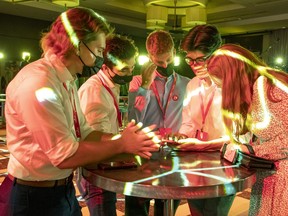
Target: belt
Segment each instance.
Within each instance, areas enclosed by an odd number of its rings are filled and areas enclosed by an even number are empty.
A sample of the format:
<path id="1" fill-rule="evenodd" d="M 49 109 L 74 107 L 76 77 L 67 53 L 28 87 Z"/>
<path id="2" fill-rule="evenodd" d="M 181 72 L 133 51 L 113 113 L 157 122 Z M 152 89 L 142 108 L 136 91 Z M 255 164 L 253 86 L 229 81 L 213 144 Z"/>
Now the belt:
<path id="1" fill-rule="evenodd" d="M 70 175 L 70 176 L 63 179 L 56 180 L 38 181 L 28 181 L 16 178 L 9 174 L 8 175 L 9 179 L 13 181 L 14 181 L 14 185 L 16 183 L 22 185 L 34 187 L 53 187 L 66 185 L 71 182 L 72 182 L 73 178 L 73 174 Z"/>

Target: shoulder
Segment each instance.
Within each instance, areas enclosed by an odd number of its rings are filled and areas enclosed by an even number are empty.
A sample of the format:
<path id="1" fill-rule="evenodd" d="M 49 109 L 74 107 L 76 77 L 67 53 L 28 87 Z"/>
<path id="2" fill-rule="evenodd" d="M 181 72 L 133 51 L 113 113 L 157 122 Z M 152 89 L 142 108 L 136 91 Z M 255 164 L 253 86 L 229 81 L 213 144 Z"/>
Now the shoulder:
<path id="1" fill-rule="evenodd" d="M 34 91 L 43 87 L 47 87 L 52 88 L 60 82 L 56 73 L 45 59 L 40 59 L 36 61 L 31 63 L 19 71 L 12 81 L 8 84 L 11 86 L 14 86 L 14 90 L 17 89 L 21 89 L 21 91 Z"/>
<path id="2" fill-rule="evenodd" d="M 190 80 L 189 81 L 187 85 L 187 88 L 194 88 L 192 89 L 197 88 L 199 87 L 199 83 L 200 79 L 197 77 L 195 77 Z"/>
<path id="3" fill-rule="evenodd" d="M 83 94 L 85 92 L 89 90 L 96 91 L 101 88 L 102 84 L 99 77 L 98 77 L 96 73 L 95 75 L 92 76 L 86 81 L 82 84 L 78 91 L 79 94 Z"/>
<path id="4" fill-rule="evenodd" d="M 179 81 L 180 82 L 184 85 L 187 85 L 191 79 L 182 75 L 175 73 L 177 78 Z"/>

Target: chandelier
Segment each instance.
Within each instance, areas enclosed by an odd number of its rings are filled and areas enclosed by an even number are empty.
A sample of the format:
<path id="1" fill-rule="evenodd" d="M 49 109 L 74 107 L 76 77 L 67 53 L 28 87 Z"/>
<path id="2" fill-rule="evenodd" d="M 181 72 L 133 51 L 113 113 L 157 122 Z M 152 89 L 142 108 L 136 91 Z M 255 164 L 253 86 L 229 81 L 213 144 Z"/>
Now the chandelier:
<path id="1" fill-rule="evenodd" d="M 206 24 L 207 19 L 206 8 L 207 0 L 147 0 L 143 0 L 144 3 L 147 9 L 146 20 L 146 28 L 154 30 L 155 29 L 182 30 L 188 30 L 196 25 L 202 24 Z"/>
<path id="2" fill-rule="evenodd" d="M 79 0 L 52 0 L 52 3 L 63 6 L 68 7 L 74 7 L 79 6 Z"/>
<path id="3" fill-rule="evenodd" d="M 47 2 L 52 2 L 54 4 L 66 7 L 75 7 L 79 6 L 80 3 L 78 2 L 81 0 L 50 0 Z M 5 0 L 4 1 L 12 2 L 13 3 L 17 3 L 28 2 L 35 1 L 33 0 Z M 44 1 L 42 2 L 46 2 L 48 1 Z"/>

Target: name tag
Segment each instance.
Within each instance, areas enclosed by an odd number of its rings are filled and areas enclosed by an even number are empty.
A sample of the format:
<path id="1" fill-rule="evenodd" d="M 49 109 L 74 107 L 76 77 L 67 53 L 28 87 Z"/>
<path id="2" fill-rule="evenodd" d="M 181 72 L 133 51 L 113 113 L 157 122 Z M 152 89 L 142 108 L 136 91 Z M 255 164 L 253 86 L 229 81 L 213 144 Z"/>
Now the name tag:
<path id="1" fill-rule="evenodd" d="M 195 138 L 197 138 L 199 140 L 204 141 L 208 141 L 208 133 L 201 130 L 197 130 L 196 133 Z"/>

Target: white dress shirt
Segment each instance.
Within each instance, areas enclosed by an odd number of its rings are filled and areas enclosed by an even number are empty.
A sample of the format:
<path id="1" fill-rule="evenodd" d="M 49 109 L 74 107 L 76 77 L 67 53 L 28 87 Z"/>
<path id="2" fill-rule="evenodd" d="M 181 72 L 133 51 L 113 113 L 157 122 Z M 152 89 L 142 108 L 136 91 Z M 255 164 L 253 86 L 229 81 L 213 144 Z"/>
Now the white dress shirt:
<path id="1" fill-rule="evenodd" d="M 56 168 L 60 163 L 71 156 L 77 151 L 79 144 L 75 131 L 73 117 L 73 107 L 76 106 L 77 113 L 79 121 L 81 134 L 81 140 L 94 130 L 88 125 L 80 108 L 75 82 L 71 74 L 58 57 L 48 51 L 43 58 L 30 64 L 23 68 L 9 84 L 7 88 L 6 97 L 6 108 L 5 112 L 7 124 L 7 146 L 10 152 L 10 159 L 8 165 L 8 172 L 14 176 L 21 179 L 33 181 L 38 180 L 55 180 L 67 177 L 72 173 L 73 169 L 62 169 Z M 65 89 L 64 83 L 66 84 L 67 90 Z"/>
<path id="2" fill-rule="evenodd" d="M 101 69 L 99 72 L 88 79 L 80 88 L 78 92 L 79 95 L 81 108 L 85 116 L 87 121 L 95 130 L 107 133 L 115 134 L 119 132 L 119 125 L 117 117 L 117 110 L 114 104 L 114 97 L 119 107 L 119 98 L 120 90 L 119 85 L 115 85 L 104 73 Z M 113 96 L 109 93 L 107 89 L 103 85 L 103 84 L 107 86 L 113 92 Z"/>
<path id="3" fill-rule="evenodd" d="M 186 89 L 185 98 L 183 103 L 182 120 L 182 124 L 180 128 L 179 133 L 185 134 L 189 137 L 194 138 L 197 130 L 201 130 L 203 127 L 203 131 L 208 133 L 208 140 L 216 139 L 221 137 L 225 135 L 225 130 L 221 110 L 222 96 L 220 88 L 217 88 L 214 83 L 209 87 L 205 87 L 198 77 L 194 77 L 188 84 Z M 214 90 L 215 92 L 211 105 L 210 109 L 208 111 L 204 126 L 202 125 L 201 102 L 201 98 L 198 92 L 202 91 L 201 92 L 203 96 L 204 109 L 206 109 L 209 100 Z"/>

